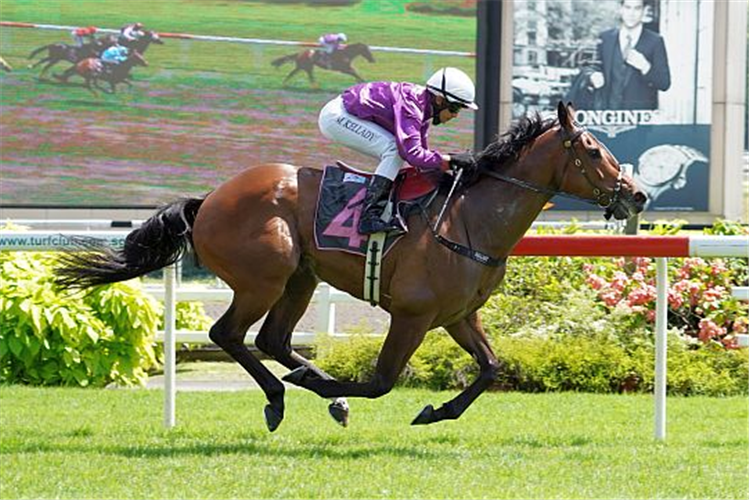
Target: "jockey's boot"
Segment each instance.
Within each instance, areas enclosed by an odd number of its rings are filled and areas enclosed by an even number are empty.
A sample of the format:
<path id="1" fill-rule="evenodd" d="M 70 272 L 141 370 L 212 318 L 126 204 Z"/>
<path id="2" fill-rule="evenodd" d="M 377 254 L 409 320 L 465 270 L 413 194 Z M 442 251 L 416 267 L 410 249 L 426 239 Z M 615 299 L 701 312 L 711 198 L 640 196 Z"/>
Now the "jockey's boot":
<path id="1" fill-rule="evenodd" d="M 358 230 L 360 234 L 371 234 L 384 231 L 389 232 L 404 233 L 405 229 L 392 216 L 390 220 L 383 220 L 382 215 L 388 202 L 391 189 L 393 182 L 387 178 L 377 175 L 373 175 L 368 186 L 364 201 L 364 205 L 358 226 Z"/>

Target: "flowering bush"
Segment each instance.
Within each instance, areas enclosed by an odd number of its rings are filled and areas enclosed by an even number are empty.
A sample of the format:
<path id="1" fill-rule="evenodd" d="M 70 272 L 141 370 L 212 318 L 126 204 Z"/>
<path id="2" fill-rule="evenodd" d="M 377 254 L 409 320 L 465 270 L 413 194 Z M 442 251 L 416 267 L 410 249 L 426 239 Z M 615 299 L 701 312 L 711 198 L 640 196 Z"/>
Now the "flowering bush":
<path id="1" fill-rule="evenodd" d="M 746 333 L 748 324 L 746 309 L 739 301 L 731 296 L 733 274 L 722 259 L 706 261 L 700 258 L 672 259 L 669 263 L 668 317 L 669 327 L 678 329 L 685 338 L 694 342 L 710 343 L 716 342 L 730 348 L 736 347 L 736 335 Z M 624 309 L 645 323 L 654 323 L 656 303 L 655 270 L 654 259 L 639 257 L 627 260 L 623 258 L 615 259 L 613 265 L 584 263 L 587 284 L 598 292 L 598 298 L 607 310 Z"/>

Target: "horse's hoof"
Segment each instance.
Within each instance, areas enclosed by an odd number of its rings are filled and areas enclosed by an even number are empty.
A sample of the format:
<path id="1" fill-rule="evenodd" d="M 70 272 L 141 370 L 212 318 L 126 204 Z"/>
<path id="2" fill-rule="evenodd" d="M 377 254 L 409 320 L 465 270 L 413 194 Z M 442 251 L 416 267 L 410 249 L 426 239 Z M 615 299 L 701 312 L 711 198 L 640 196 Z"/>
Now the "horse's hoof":
<path id="1" fill-rule="evenodd" d="M 435 421 L 434 408 L 431 404 L 428 404 L 411 423 L 411 425 L 423 425 L 431 423 Z"/>
<path id="2" fill-rule="evenodd" d="M 295 385 L 301 386 L 303 380 L 306 376 L 309 370 L 306 366 L 300 366 L 282 377 L 282 380 L 291 383 Z"/>
<path id="3" fill-rule="evenodd" d="M 278 411 L 269 404 L 264 407 L 264 414 L 266 422 L 267 427 L 270 432 L 274 432 L 279 426 L 283 419 L 283 411 Z"/>
<path id="4" fill-rule="evenodd" d="M 349 407 L 345 398 L 338 398 L 332 403 L 328 406 L 329 412 L 333 419 L 339 424 L 344 427 L 348 427 L 349 413 Z"/>

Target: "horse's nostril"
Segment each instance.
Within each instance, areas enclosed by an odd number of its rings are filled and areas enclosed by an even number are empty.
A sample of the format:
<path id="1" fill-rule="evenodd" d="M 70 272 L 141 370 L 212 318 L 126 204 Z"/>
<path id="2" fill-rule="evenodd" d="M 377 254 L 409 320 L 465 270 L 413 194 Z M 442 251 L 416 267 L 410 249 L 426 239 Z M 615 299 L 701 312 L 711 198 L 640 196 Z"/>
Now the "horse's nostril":
<path id="1" fill-rule="evenodd" d="M 634 201 L 638 203 L 639 204 L 644 204 L 647 200 L 647 196 L 642 192 L 639 191 L 635 193 L 633 197 Z"/>

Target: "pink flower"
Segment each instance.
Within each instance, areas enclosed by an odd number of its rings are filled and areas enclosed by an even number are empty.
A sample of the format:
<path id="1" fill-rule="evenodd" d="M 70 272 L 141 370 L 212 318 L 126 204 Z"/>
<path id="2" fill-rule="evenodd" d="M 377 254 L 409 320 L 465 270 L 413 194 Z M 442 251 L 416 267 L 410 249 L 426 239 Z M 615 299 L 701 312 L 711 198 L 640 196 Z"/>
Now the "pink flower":
<path id="1" fill-rule="evenodd" d="M 604 288 L 607 284 L 606 280 L 599 276 L 594 274 L 587 276 L 586 281 L 590 287 L 596 290 L 600 290 Z"/>
<path id="2" fill-rule="evenodd" d="M 633 289 L 629 294 L 627 298 L 627 302 L 629 306 L 638 305 L 643 305 L 651 303 L 655 300 L 656 294 L 656 290 L 654 287 L 647 285 L 641 286 L 643 287 Z"/>
<path id="3" fill-rule="evenodd" d="M 639 283 L 641 283 L 645 282 L 645 278 L 644 274 L 640 271 L 639 270 L 635 272 L 634 272 L 631 277 L 633 281 L 635 281 Z"/>
<path id="4" fill-rule="evenodd" d="M 635 257 L 631 260 L 635 263 L 637 271 L 643 274 L 646 274 L 653 259 L 646 257 Z"/>
<path id="5" fill-rule="evenodd" d="M 621 299 L 621 294 L 618 290 L 614 289 L 609 289 L 599 294 L 600 297 L 608 307 L 614 307 L 618 304 Z"/>
<path id="6" fill-rule="evenodd" d="M 745 317 L 739 317 L 734 321 L 733 326 L 733 332 L 737 334 L 745 334 L 749 328 L 749 318 Z"/>
<path id="7" fill-rule="evenodd" d="M 616 271 L 612 280 L 611 285 L 612 288 L 620 292 L 624 289 L 629 281 L 628 277 L 625 273 L 620 271 Z"/>
<path id="8" fill-rule="evenodd" d="M 726 333 L 726 328 L 720 327 L 711 320 L 704 317 L 699 323 L 699 331 L 698 336 L 701 341 L 706 342 L 715 337 L 723 337 Z"/>
<path id="9" fill-rule="evenodd" d="M 696 305 L 699 300 L 699 295 L 703 286 L 697 282 L 689 282 L 688 289 L 690 300 L 690 305 Z"/>
<path id="10" fill-rule="evenodd" d="M 648 310 L 646 313 L 646 317 L 647 321 L 652 323 L 655 322 L 656 315 L 656 311 L 654 310 Z"/>
<path id="11" fill-rule="evenodd" d="M 675 310 L 680 308 L 684 304 L 684 299 L 681 294 L 677 290 L 671 289 L 668 292 L 668 302 L 670 307 Z"/>
<path id="12" fill-rule="evenodd" d="M 710 269 L 710 273 L 714 276 L 717 276 L 724 273 L 728 271 L 723 261 L 718 259 L 712 261 Z"/>

